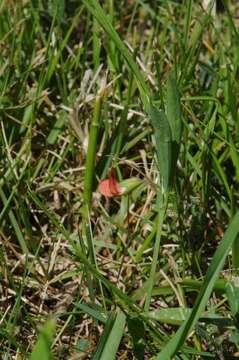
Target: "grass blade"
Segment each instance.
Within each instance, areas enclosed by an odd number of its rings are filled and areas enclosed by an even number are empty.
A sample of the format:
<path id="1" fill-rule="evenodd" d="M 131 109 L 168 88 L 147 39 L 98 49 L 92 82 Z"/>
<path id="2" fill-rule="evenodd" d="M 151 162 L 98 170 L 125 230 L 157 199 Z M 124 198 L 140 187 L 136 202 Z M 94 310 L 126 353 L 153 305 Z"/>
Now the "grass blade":
<path id="1" fill-rule="evenodd" d="M 104 339 L 104 346 L 102 349 L 101 353 L 97 352 L 96 353 L 93 357 L 93 360 L 114 360 L 122 337 L 126 321 L 126 317 L 124 313 L 121 311 L 119 311 L 116 316 L 114 321 L 112 323 L 112 319 L 110 319 L 111 325 L 112 327 L 110 331 L 108 325 L 106 330 L 102 336 Z"/>
<path id="2" fill-rule="evenodd" d="M 230 225 L 225 233 L 221 242 L 214 255 L 211 263 L 206 274 L 205 278 L 191 313 L 187 320 L 185 322 L 179 329 L 177 332 L 158 355 L 156 359 L 161 360 L 167 360 L 172 358 L 180 347 L 181 347 L 187 338 L 188 334 L 193 327 L 196 323 L 203 311 L 206 305 L 212 291 L 215 283 L 224 264 L 226 257 L 230 251 L 231 247 L 237 236 L 239 232 L 239 211 L 237 211 Z"/>
<path id="3" fill-rule="evenodd" d="M 169 122 L 165 114 L 162 110 L 158 110 L 156 107 L 151 104 L 149 113 L 151 122 L 153 126 L 155 138 L 156 146 L 156 150 L 159 168 L 162 179 L 163 186 L 165 191 L 167 191 L 171 183 L 172 165 L 172 136 Z"/>
<path id="4" fill-rule="evenodd" d="M 173 75 L 174 74 L 168 74 L 167 85 L 166 107 L 167 118 L 170 125 L 172 134 L 172 140 L 176 142 L 179 146 L 181 140 L 182 128 L 181 112 L 180 105 L 180 97 L 179 92 L 177 86 L 176 80 Z"/>
<path id="5" fill-rule="evenodd" d="M 111 23 L 97 0 L 83 0 L 84 4 L 87 8 L 97 20 L 103 28 L 107 34 L 112 40 L 115 44 L 119 51 L 123 56 L 127 62 L 130 68 L 134 74 L 137 80 L 141 94 L 142 100 L 147 110 L 148 106 L 148 100 L 150 91 L 145 81 L 144 77 L 141 73 L 136 63 L 131 55 L 129 51 L 120 38 L 118 34 Z"/>
<path id="6" fill-rule="evenodd" d="M 48 320 L 45 324 L 39 335 L 36 345 L 35 345 L 30 357 L 30 360 L 40 360 L 44 359 L 45 360 L 49 360 L 53 359 L 52 355 L 51 354 L 51 345 L 53 341 L 53 338 L 55 330 L 55 322 L 52 320 Z"/>

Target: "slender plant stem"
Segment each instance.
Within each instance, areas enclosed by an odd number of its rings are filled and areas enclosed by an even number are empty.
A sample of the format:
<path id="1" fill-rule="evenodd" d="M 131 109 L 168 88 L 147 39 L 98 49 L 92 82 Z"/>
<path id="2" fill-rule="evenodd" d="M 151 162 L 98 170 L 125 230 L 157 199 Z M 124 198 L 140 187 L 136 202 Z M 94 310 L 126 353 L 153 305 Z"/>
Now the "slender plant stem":
<path id="1" fill-rule="evenodd" d="M 100 118 L 102 103 L 102 96 L 101 94 L 96 97 L 96 99 L 94 109 L 93 120 L 91 125 L 90 130 L 88 145 L 86 160 L 86 166 L 84 182 L 84 190 L 83 195 L 84 205 L 87 205 L 89 208 L 92 196 L 92 188 L 94 176 L 95 167 L 95 163 L 97 143 L 99 126 Z"/>
<path id="2" fill-rule="evenodd" d="M 146 299 L 144 308 L 146 312 L 149 311 L 153 288 L 157 264 L 161 238 L 164 219 L 165 213 L 167 208 L 168 200 L 168 196 L 167 192 L 164 196 L 164 194 L 159 194 L 158 197 L 158 225 L 156 235 L 156 239 L 154 247 L 153 255 L 153 259 L 150 271 L 150 275 L 149 279 L 148 288 L 146 295 Z"/>
<path id="3" fill-rule="evenodd" d="M 100 91 L 96 98 L 94 107 L 93 120 L 90 129 L 88 143 L 87 153 L 86 157 L 85 176 L 84 181 L 83 200 L 82 217 L 83 215 L 82 228 L 83 241 L 87 245 L 88 255 L 90 261 L 97 269 L 97 266 L 94 247 L 91 230 L 90 217 L 91 202 L 92 196 L 93 183 L 95 175 L 95 163 L 97 147 L 98 134 L 101 112 L 103 91 Z M 86 274 L 90 296 L 90 297 L 93 302 L 95 298 L 94 293 L 94 288 L 92 276 L 86 270 Z M 85 247 L 83 244 L 82 249 L 85 253 Z"/>
<path id="4" fill-rule="evenodd" d="M 83 199 L 84 203 L 82 211 L 83 219 L 83 231 L 86 241 L 89 253 L 90 258 L 92 263 L 95 263 L 94 249 L 92 241 L 90 234 L 89 225 L 89 217 L 91 206 L 92 193 L 93 183 L 95 175 L 95 164 L 97 145 L 98 134 L 102 103 L 103 90 L 97 95 L 94 108 L 93 120 L 90 129 L 88 144 L 87 154 L 86 159 L 86 165 L 84 182 Z"/>

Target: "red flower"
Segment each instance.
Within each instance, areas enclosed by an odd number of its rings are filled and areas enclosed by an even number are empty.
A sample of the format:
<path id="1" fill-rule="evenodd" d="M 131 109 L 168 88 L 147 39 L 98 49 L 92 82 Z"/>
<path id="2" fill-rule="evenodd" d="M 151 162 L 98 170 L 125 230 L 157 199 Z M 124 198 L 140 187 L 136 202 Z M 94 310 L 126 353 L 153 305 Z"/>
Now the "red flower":
<path id="1" fill-rule="evenodd" d="M 106 197 L 112 197 L 122 195 L 122 189 L 116 178 L 115 174 L 114 169 L 111 169 L 109 172 L 109 178 L 101 181 L 100 182 L 98 190 L 102 194 Z"/>

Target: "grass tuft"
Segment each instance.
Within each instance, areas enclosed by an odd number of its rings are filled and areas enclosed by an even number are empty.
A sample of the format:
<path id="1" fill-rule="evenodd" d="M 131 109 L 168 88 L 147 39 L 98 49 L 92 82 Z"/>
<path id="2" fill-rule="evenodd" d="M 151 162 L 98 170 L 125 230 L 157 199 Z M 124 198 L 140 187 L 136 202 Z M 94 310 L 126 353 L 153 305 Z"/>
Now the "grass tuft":
<path id="1" fill-rule="evenodd" d="M 238 300 L 239 239 L 238 232 L 239 133 L 238 110 L 238 25 L 239 7 L 237 1 L 217 1 L 210 4 L 188 0 L 152 1 L 145 0 L 129 1 L 25 0 L 13 1 L 1 0 L 0 6 L 0 278 L 0 359 L 132 359 L 221 359 L 237 358 L 239 353 Z M 107 179 L 112 168 L 115 173 L 114 186 L 122 186 L 124 191 L 108 198 L 99 193 L 99 182 Z"/>

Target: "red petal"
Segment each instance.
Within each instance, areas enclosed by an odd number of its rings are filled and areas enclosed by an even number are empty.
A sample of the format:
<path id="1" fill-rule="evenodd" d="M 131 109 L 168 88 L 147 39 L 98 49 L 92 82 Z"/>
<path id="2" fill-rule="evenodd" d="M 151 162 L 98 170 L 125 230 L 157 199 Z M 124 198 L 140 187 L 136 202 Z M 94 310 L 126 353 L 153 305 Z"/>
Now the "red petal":
<path id="1" fill-rule="evenodd" d="M 111 193 L 116 196 L 121 194 L 121 189 L 119 184 L 116 179 L 115 174 L 113 169 L 111 169 L 110 172 L 109 181 L 109 185 Z"/>
<path id="2" fill-rule="evenodd" d="M 116 179 L 113 168 L 112 170 L 111 168 L 109 175 L 109 178 L 101 181 L 99 187 L 99 192 L 101 192 L 104 196 L 109 197 L 111 197 L 121 195 L 122 192 L 119 184 Z"/>
<path id="3" fill-rule="evenodd" d="M 105 196 L 107 197 L 111 197 L 115 195 L 113 194 L 112 193 L 110 189 L 110 180 L 108 179 L 101 181 L 99 185 L 99 192 Z"/>

